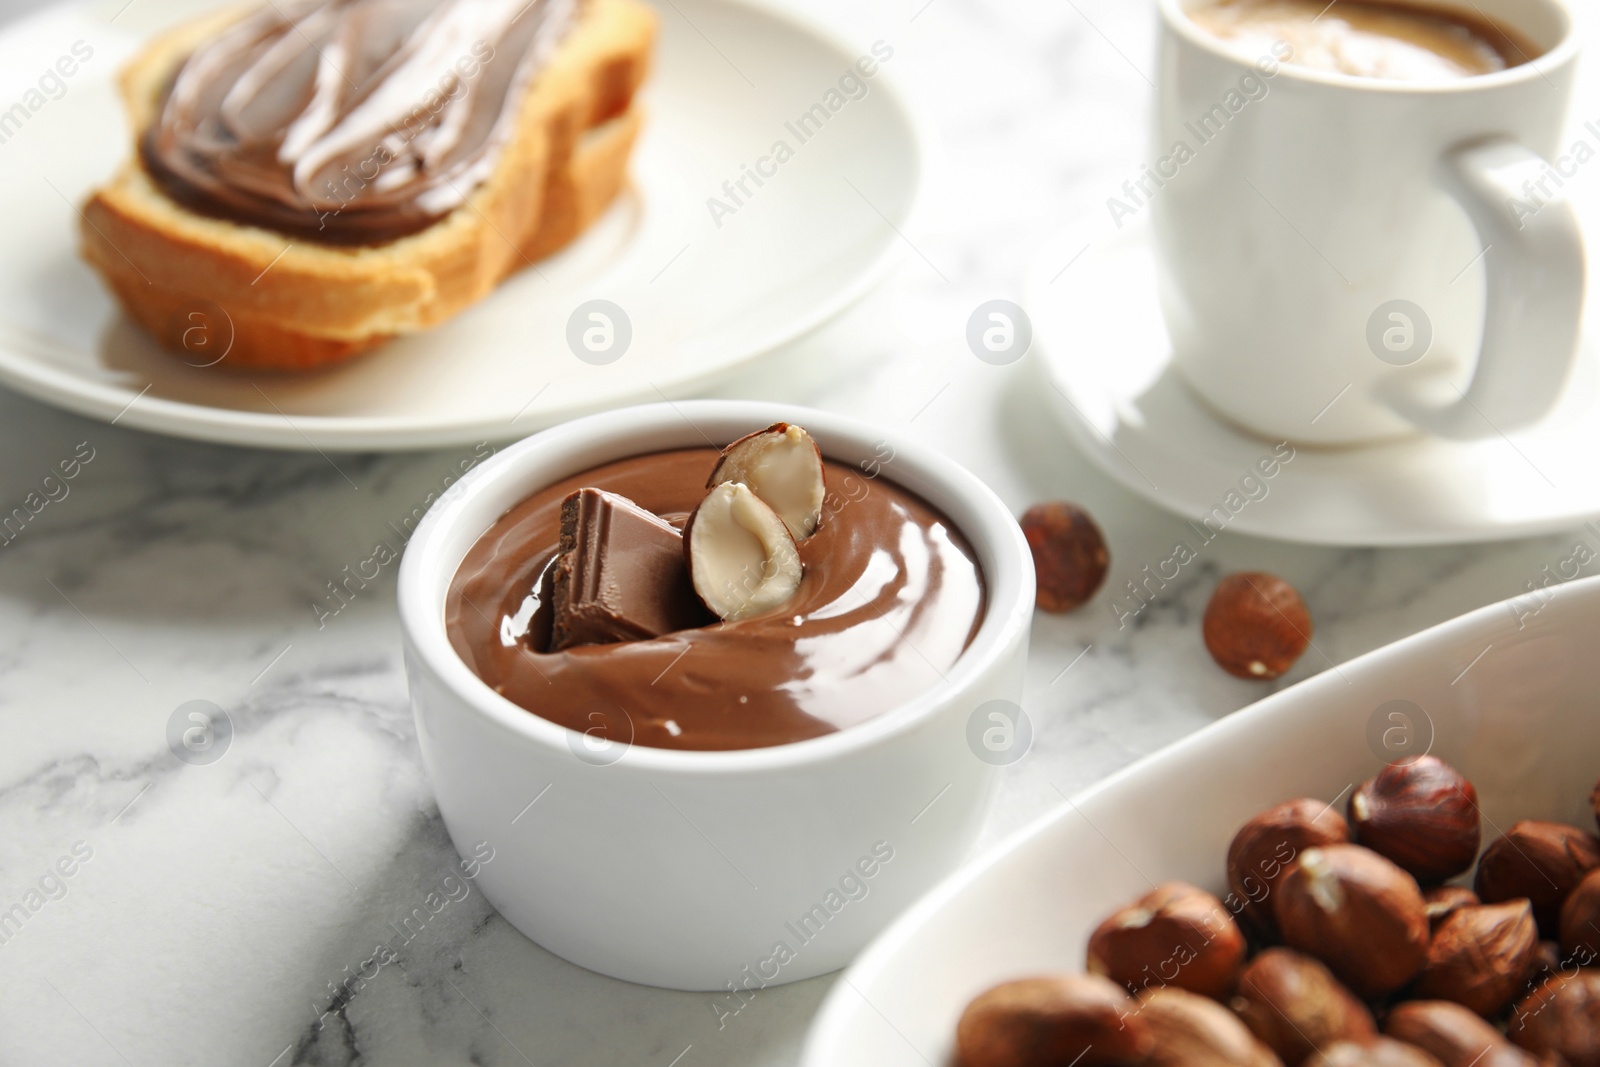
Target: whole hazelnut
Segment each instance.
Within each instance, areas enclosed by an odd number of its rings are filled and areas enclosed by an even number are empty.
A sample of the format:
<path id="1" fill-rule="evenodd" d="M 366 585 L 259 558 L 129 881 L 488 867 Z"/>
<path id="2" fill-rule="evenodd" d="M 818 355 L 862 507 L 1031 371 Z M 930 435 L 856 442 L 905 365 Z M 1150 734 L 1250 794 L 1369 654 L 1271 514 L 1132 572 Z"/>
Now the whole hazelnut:
<path id="1" fill-rule="evenodd" d="M 1245 938 L 1218 898 L 1191 885 L 1168 882 L 1106 919 L 1090 936 L 1087 952 L 1087 968 L 1091 974 L 1103 975 L 1135 992 L 1153 987 L 1170 986 L 1212 998 L 1222 998 L 1232 991 L 1246 954 Z"/>
<path id="2" fill-rule="evenodd" d="M 1299 593 L 1283 579 L 1259 571 L 1228 575 L 1218 585 L 1209 602 L 1203 618 L 1203 639 L 1214 660 L 1227 672 L 1243 679 L 1273 680 L 1288 672 L 1310 644 L 1313 628 L 1311 616 Z"/>
<path id="3" fill-rule="evenodd" d="M 1426 966 L 1417 981 L 1415 995 L 1426 999 L 1456 1002 L 1487 1018 L 1496 1016 L 1526 989 L 1526 982 L 1536 962 L 1539 948 L 1538 933 L 1529 902 L 1522 899 L 1501 904 L 1461 907 L 1445 920 L 1433 935 Z"/>
<path id="4" fill-rule="evenodd" d="M 1481 902 L 1472 890 L 1459 886 L 1435 886 L 1424 890 L 1424 898 L 1427 908 L 1430 925 L 1435 930 L 1442 921 L 1459 908 L 1479 905 Z"/>
<path id="5" fill-rule="evenodd" d="M 1240 829 L 1230 845 L 1227 856 L 1227 873 L 1233 896 L 1229 900 L 1230 908 L 1242 916 L 1257 933 L 1269 938 L 1274 937 L 1270 898 L 1278 883 L 1305 850 L 1326 845 L 1348 842 L 1349 833 L 1346 821 L 1332 805 L 1313 799 L 1303 798 L 1279 804 L 1255 816 Z"/>
<path id="6" fill-rule="evenodd" d="M 1415 880 L 1392 862 L 1365 848 L 1353 845 L 1333 845 L 1305 852 L 1279 885 L 1274 912 L 1280 934 L 1289 946 L 1320 958 L 1357 996 L 1376 997 L 1399 990 L 1419 974 L 1427 960 L 1429 933 L 1425 902 Z"/>
<path id="7" fill-rule="evenodd" d="M 1600 826 L 1600 784 L 1597 784 L 1591 795 L 1591 805 L 1596 817 L 1597 826 Z"/>
<path id="8" fill-rule="evenodd" d="M 1600 950 L 1600 867 L 1585 875 L 1576 888 L 1570 893 L 1561 910 L 1559 928 L 1561 949 L 1569 957 L 1587 956 L 1592 961 Z"/>
<path id="9" fill-rule="evenodd" d="M 1047 1064 L 1076 1062 L 1082 1067 L 1111 1067 L 1144 1061 L 1155 1042 L 1137 1013 L 1138 1005 L 1122 988 L 1102 977 L 1079 975 L 1063 975 L 1011 981 L 985 992 L 968 1005 L 957 1027 L 957 1049 L 961 1067 L 1040 1067 Z"/>
<path id="10" fill-rule="evenodd" d="M 1570 1067 L 1600 1067 L 1600 970 L 1576 970 L 1547 980 L 1516 1005 L 1507 1026 L 1507 1035 L 1515 1044 L 1537 1056 L 1560 1055 Z"/>
<path id="11" fill-rule="evenodd" d="M 1385 1019 L 1384 1034 L 1421 1049 L 1447 1067 L 1538 1067 L 1535 1060 L 1511 1044 L 1495 1027 L 1460 1005 L 1442 1001 L 1412 1001 L 1395 1006 Z"/>
<path id="12" fill-rule="evenodd" d="M 1503 836 L 1488 847 L 1479 861 L 1474 888 L 1484 903 L 1496 903 L 1523 897 L 1531 900 L 1535 918 L 1544 937 L 1559 940 L 1560 912 L 1565 900 L 1588 872 L 1600 866 L 1600 840 L 1580 829 L 1562 824 L 1529 820 L 1515 823 Z"/>
<path id="13" fill-rule="evenodd" d="M 1103 533 L 1086 511 L 1070 503 L 1058 502 L 1037 505 L 1028 509 L 1019 522 L 1034 558 L 1037 584 L 1037 606 L 1046 612 L 1061 613 L 1073 611 L 1091 599 L 1104 582 L 1109 568 L 1110 558 Z"/>
<path id="14" fill-rule="evenodd" d="M 1144 1067 L 1283 1067 L 1278 1058 L 1255 1038 L 1235 1016 L 1215 1001 L 1177 989 L 1165 988 L 1149 991 L 1141 997 L 1139 1016 L 1156 1043 Z"/>
<path id="15" fill-rule="evenodd" d="M 1471 869 L 1480 846 L 1480 819 L 1477 793 L 1472 783 L 1452 767 L 1437 758 L 1425 755 L 1412 761 L 1392 764 L 1355 790 L 1349 803 L 1349 820 L 1355 841 L 1393 861 L 1423 884 L 1439 883 Z"/>
<path id="16" fill-rule="evenodd" d="M 1323 1049 L 1315 1067 L 1440 1067 L 1439 1061 L 1419 1048 L 1389 1038 L 1377 1037 L 1363 1043 L 1340 1042 Z"/>
<path id="17" fill-rule="evenodd" d="M 1290 949 L 1273 947 L 1262 952 L 1243 970 L 1236 995 L 1229 1004 L 1252 1032 L 1290 1067 L 1298 1067 L 1320 1048 L 1341 1041 L 1362 1042 L 1378 1034 L 1370 1011 L 1317 960 Z"/>

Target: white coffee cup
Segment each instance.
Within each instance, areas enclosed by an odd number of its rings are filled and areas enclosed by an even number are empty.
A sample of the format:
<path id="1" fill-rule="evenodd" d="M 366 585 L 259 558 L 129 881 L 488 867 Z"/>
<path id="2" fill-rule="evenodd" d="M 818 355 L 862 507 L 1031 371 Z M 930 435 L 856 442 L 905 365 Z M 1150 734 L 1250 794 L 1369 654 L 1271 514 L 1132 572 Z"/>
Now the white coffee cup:
<path id="1" fill-rule="evenodd" d="M 1161 297 L 1179 371 L 1204 401 L 1230 421 L 1265 436 L 1313 444 L 1354 444 L 1421 432 L 1452 439 L 1492 436 L 1536 423 L 1553 408 L 1566 385 L 1580 335 L 1586 261 L 1581 236 L 1547 160 L 1556 159 L 1580 50 L 1574 12 L 1567 0 L 1429 0 L 1428 6 L 1494 19 L 1538 46 L 1539 58 L 1501 72 L 1429 84 L 1358 77 L 1293 66 L 1281 41 L 1268 56 L 1252 56 L 1208 33 L 1186 14 L 1210 0 L 1159 0 L 1163 20 L 1154 159 L 1147 184 L 1160 254 Z"/>

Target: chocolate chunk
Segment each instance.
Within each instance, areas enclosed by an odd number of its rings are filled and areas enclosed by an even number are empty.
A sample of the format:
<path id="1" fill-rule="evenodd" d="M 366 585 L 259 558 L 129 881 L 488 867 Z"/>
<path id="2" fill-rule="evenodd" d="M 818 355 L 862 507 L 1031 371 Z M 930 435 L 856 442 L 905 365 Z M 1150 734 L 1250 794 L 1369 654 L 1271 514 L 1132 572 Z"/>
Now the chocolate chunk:
<path id="1" fill-rule="evenodd" d="M 554 575 L 554 612 L 550 650 L 649 639 L 668 633 L 703 625 L 711 621 L 693 591 L 678 529 L 620 495 L 585 487 L 566 498 L 562 505 L 560 552 Z"/>

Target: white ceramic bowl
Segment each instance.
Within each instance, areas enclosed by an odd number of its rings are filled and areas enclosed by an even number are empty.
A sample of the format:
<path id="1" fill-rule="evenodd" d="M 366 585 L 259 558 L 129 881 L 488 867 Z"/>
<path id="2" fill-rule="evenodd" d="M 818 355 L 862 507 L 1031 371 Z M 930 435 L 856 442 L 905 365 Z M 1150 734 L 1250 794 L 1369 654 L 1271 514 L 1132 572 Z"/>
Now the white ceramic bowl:
<path id="1" fill-rule="evenodd" d="M 1432 752 L 1466 772 L 1479 791 L 1485 845 L 1518 818 L 1542 818 L 1593 827 L 1588 797 L 1600 773 L 1600 717 L 1594 710 L 1600 686 L 1600 577 L 1562 586 L 1540 611 L 1537 597 L 1491 606 L 1349 662 L 1265 699 L 1105 781 L 995 848 L 930 894 L 869 947 L 832 990 L 812 1026 L 802 1067 L 942 1067 L 949 1062 L 956 1022 L 969 999 L 995 983 L 1031 974 L 1082 969 L 1088 934 L 1107 914 L 1165 880 L 1184 880 L 1218 892 L 1225 888 L 1224 855 L 1239 825 L 1262 808 L 1295 797 L 1340 798 L 1381 768 L 1384 734 L 1411 725 L 1418 740 L 1432 733 Z"/>
<path id="2" fill-rule="evenodd" d="M 938 507 L 970 541 L 987 582 L 987 608 L 976 638 L 940 687 L 851 729 L 790 745 L 736 752 L 689 752 L 632 746 L 612 762 L 578 758 L 578 735 L 501 698 L 473 674 L 448 643 L 444 619 L 446 591 L 466 552 L 502 513 L 538 489 L 596 465 L 657 450 L 725 443 L 779 420 L 804 425 L 833 460 L 854 464 L 870 460 L 887 435 L 862 422 L 818 411 L 741 401 L 698 401 L 633 408 L 580 419 L 513 445 L 472 472 L 435 504 L 407 548 L 399 579 L 399 604 L 409 683 L 424 762 L 451 838 L 465 855 L 485 840 L 495 851 L 477 881 L 503 916 L 533 940 L 570 961 L 613 977 L 675 989 L 722 990 L 788 982 L 838 969 L 888 922 L 964 859 L 979 829 L 997 772 L 967 744 L 969 720 L 989 700 L 1019 701 L 1036 583 L 1027 543 L 1004 505 L 979 479 L 923 444 L 888 436 L 894 455 L 882 475 Z"/>

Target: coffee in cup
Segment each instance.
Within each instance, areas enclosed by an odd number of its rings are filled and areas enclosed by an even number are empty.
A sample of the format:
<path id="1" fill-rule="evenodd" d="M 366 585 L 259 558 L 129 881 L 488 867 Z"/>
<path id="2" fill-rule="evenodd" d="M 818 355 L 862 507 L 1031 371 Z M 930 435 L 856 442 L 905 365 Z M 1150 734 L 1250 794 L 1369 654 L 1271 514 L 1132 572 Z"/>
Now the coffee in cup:
<path id="1" fill-rule="evenodd" d="M 1287 62 L 1303 67 L 1361 77 L 1408 81 L 1442 81 L 1500 72 L 1537 58 L 1539 50 L 1513 30 L 1478 14 L 1367 0 L 1249 0 L 1213 0 L 1189 10 L 1189 17 L 1209 33 L 1254 55 L 1266 54 L 1275 42 L 1284 42 L 1293 50 Z"/>

